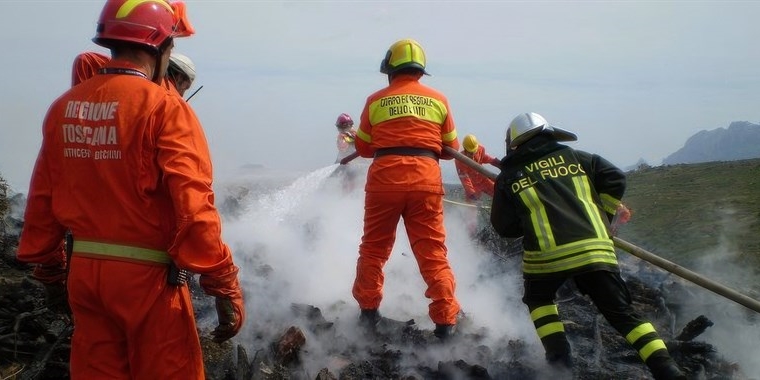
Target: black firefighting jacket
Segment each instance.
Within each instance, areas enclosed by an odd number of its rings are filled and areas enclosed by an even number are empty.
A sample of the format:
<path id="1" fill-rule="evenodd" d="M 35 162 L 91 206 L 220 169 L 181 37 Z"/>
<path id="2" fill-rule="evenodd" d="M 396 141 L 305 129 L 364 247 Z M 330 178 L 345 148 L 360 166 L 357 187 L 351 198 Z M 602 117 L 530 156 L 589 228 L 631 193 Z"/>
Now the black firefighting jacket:
<path id="1" fill-rule="evenodd" d="M 501 161 L 501 172 L 496 181 L 491 214 L 491 224 L 500 235 L 509 238 L 523 237 L 523 273 L 525 278 L 576 274 L 596 270 L 618 271 L 617 261 L 609 226 L 625 190 L 625 175 L 621 170 L 600 156 L 573 149 L 559 143 L 550 135 L 541 133 L 520 146 Z"/>

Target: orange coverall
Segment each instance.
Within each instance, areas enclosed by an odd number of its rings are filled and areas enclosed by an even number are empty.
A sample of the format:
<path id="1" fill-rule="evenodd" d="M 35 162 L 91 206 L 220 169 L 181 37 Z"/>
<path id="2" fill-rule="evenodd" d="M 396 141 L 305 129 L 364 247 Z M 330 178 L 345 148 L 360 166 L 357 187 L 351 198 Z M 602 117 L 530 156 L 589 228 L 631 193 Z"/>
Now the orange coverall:
<path id="1" fill-rule="evenodd" d="M 356 141 L 357 152 L 364 158 L 375 157 L 368 171 L 365 198 L 364 232 L 360 246 L 355 280 L 352 292 L 361 309 L 378 309 L 381 302 L 384 279 L 383 268 L 391 253 L 399 220 L 402 216 L 407 234 L 421 274 L 427 285 L 425 296 L 430 299 L 429 316 L 435 324 L 454 325 L 460 306 L 455 296 L 455 278 L 448 261 L 443 220 L 443 190 L 440 166 L 437 159 L 425 156 L 398 154 L 381 155 L 382 149 L 403 147 L 429 151 L 443 159 L 452 159 L 442 149 L 443 145 L 459 149 L 455 126 L 446 96 L 418 82 L 421 75 L 400 74 L 393 77 L 389 86 L 369 96 L 362 113 Z"/>
<path id="2" fill-rule="evenodd" d="M 50 106 L 44 121 L 42 144 L 32 176 L 24 224 L 17 255 L 20 261 L 55 267 L 65 261 L 60 246 L 66 230 L 70 230 L 75 238 L 67 285 L 75 326 L 71 350 L 71 379 L 111 378 L 116 379 L 204 379 L 203 360 L 188 286 L 167 285 L 169 258 L 179 267 L 201 274 L 201 285 L 205 281 L 214 284 L 203 288 L 208 294 L 241 300 L 233 307 L 242 309 L 242 296 L 230 250 L 221 238 L 221 221 L 214 202 L 210 156 L 206 139 L 198 119 L 187 103 L 165 88 L 137 75 L 99 74 L 66 92 Z M 106 66 L 138 70 L 127 62 L 114 60 Z"/>
<path id="3" fill-rule="evenodd" d="M 479 198 L 484 192 L 493 198 L 494 191 L 494 181 L 481 174 L 458 160 L 456 160 L 455 165 L 460 180 L 464 188 L 465 193 L 468 199 Z M 487 154 L 484 147 L 480 145 L 475 153 L 470 157 L 476 162 L 480 164 L 488 163 L 499 168 L 499 160 Z M 469 152 L 463 151 L 462 153 L 469 156 Z"/>

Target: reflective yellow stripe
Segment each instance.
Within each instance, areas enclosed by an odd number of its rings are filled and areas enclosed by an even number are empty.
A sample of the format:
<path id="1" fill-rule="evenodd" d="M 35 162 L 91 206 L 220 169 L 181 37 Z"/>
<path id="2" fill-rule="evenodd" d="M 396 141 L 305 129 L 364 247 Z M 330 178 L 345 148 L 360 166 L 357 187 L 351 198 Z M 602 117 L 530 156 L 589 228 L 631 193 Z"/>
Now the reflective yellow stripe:
<path id="1" fill-rule="evenodd" d="M 453 130 L 452 132 L 446 133 L 442 135 L 442 141 L 447 142 L 449 142 L 453 141 L 457 138 L 457 134 L 458 135 L 456 130 Z"/>
<path id="2" fill-rule="evenodd" d="M 549 335 L 556 333 L 565 332 L 563 322 L 554 322 L 537 328 L 537 331 L 539 338 L 543 338 Z"/>
<path id="3" fill-rule="evenodd" d="M 562 245 L 545 250 L 539 251 L 525 251 L 525 259 L 529 261 L 541 260 L 542 261 L 550 261 L 562 258 L 562 257 L 585 251 L 598 250 L 614 252 L 614 242 L 609 239 L 604 239 L 590 238 Z"/>
<path id="4" fill-rule="evenodd" d="M 593 238 L 567 244 L 544 251 L 525 251 L 523 255 L 523 272 L 532 274 L 551 273 L 573 269 L 586 265 L 597 263 L 603 263 L 613 265 L 618 264 L 614 249 L 614 243 L 608 239 L 599 239 Z"/>
<path id="5" fill-rule="evenodd" d="M 616 214 L 617 207 L 622 202 L 608 194 L 600 194 L 601 202 L 602 200 L 602 205 L 605 211 L 613 215 Z"/>
<path id="6" fill-rule="evenodd" d="M 647 322 L 640 325 L 635 328 L 628 333 L 625 338 L 629 344 L 633 344 L 639 339 L 643 336 L 647 334 L 656 332 L 656 331 L 651 323 Z"/>
<path id="7" fill-rule="evenodd" d="M 558 309 L 557 305 L 548 305 L 542 306 L 537 308 L 530 312 L 531 319 L 534 321 L 543 317 L 551 315 L 558 315 Z"/>
<path id="8" fill-rule="evenodd" d="M 597 206 L 592 195 L 592 188 L 586 175 L 582 176 L 573 177 L 573 181 L 578 198 L 583 204 L 587 214 L 596 232 L 596 236 L 600 238 L 608 238 L 607 230 Z"/>
<path id="9" fill-rule="evenodd" d="M 655 352 L 666 348 L 664 341 L 660 339 L 657 339 L 647 344 L 641 349 L 639 351 L 639 355 L 644 362 Z"/>
<path id="10" fill-rule="evenodd" d="M 523 261 L 523 272 L 530 274 L 537 274 L 554 273 L 577 268 L 582 267 L 587 265 L 605 263 L 613 266 L 617 265 L 617 261 L 615 257 L 607 252 L 601 251 L 592 251 L 578 256 L 549 263 L 545 263 L 535 264 Z"/>
<path id="11" fill-rule="evenodd" d="M 115 257 L 139 261 L 146 261 L 167 264 L 171 262 L 170 258 L 167 252 L 149 249 L 130 246 L 85 241 L 75 240 L 73 246 L 73 251 L 76 252 Z"/>
<path id="12" fill-rule="evenodd" d="M 372 142 L 372 138 L 370 134 L 366 133 L 360 128 L 361 129 L 358 129 L 356 133 L 358 138 L 367 143 L 371 143 Z"/>
<path id="13" fill-rule="evenodd" d="M 379 99 L 371 103 L 368 108 L 370 124 L 374 126 L 383 122 L 403 117 L 412 117 L 442 125 L 446 119 L 448 112 L 447 108 L 443 102 L 434 98 L 420 95 L 408 94 L 400 94 L 396 95 L 390 95 Z"/>
<path id="14" fill-rule="evenodd" d="M 520 192 L 520 196 L 524 204 L 531 210 L 530 216 L 533 227 L 536 234 L 540 249 L 543 251 L 549 250 L 556 245 L 553 234 L 545 208 L 538 195 L 534 187 L 532 187 Z"/>

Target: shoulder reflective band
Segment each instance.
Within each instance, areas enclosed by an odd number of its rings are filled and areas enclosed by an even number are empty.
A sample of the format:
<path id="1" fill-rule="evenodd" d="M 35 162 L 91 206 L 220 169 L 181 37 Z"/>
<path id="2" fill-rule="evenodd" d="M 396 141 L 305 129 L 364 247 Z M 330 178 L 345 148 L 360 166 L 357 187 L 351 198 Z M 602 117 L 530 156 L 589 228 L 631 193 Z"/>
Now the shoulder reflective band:
<path id="1" fill-rule="evenodd" d="M 76 252 L 129 259 L 139 261 L 144 261 L 169 264 L 171 261 L 167 252 L 149 249 L 130 246 L 75 240 L 73 246 L 73 251 Z"/>

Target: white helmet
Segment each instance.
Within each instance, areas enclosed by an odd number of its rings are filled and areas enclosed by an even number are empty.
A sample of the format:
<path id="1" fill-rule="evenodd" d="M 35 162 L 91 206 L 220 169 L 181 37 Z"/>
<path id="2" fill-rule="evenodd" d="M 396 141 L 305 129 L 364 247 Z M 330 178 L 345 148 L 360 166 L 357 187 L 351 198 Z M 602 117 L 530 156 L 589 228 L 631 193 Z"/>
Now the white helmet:
<path id="1" fill-rule="evenodd" d="M 527 141 L 542 131 L 546 131 L 551 133 L 557 141 L 573 141 L 577 140 L 577 136 L 573 133 L 550 125 L 544 117 L 536 113 L 531 112 L 521 114 L 514 118 L 507 129 L 507 133 L 506 140 L 508 148 L 512 149 Z"/>
<path id="2" fill-rule="evenodd" d="M 170 58 L 169 67 L 179 71 L 187 76 L 192 83 L 195 80 L 196 74 L 195 66 L 189 57 L 181 54 L 172 52 Z"/>

